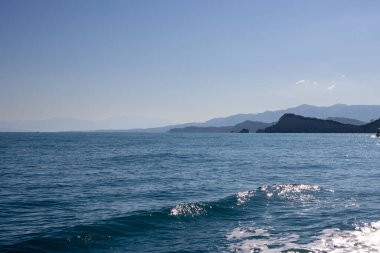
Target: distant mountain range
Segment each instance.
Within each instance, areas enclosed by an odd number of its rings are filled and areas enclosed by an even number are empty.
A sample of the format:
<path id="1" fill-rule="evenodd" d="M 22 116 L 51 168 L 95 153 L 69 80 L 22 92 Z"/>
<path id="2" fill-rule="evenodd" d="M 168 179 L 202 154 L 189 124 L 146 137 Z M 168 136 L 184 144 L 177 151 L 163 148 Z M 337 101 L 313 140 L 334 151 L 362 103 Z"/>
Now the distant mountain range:
<path id="1" fill-rule="evenodd" d="M 173 123 L 167 120 L 157 118 L 135 117 L 114 117 L 103 120 L 93 121 L 69 118 L 53 118 L 41 120 L 17 121 L 13 121 L 9 122 L 5 121 L 0 121 L 0 131 L 5 132 L 14 132 L 18 131 L 22 132 L 31 131 L 33 132 L 38 131 L 44 132 L 65 131 L 84 131 L 107 130 L 123 130 L 141 127 L 156 127 Z"/>
<path id="2" fill-rule="evenodd" d="M 267 111 L 262 113 L 250 114 L 237 114 L 222 118 L 214 118 L 202 123 L 188 123 L 155 128 L 143 129 L 133 129 L 128 131 L 135 132 L 167 132 L 175 128 L 200 127 L 223 127 L 227 126 L 231 127 L 245 121 L 249 121 L 267 123 L 277 122 L 281 116 L 287 113 L 291 113 L 307 117 L 312 117 L 322 119 L 333 119 L 338 122 L 356 125 L 360 125 L 373 120 L 380 118 L 380 105 L 350 105 L 338 104 L 330 106 L 325 106 L 321 107 L 303 104 L 299 106 L 282 110 L 272 111 Z M 203 131 L 203 129 L 193 128 L 196 132 Z M 190 131 L 190 128 L 186 129 Z"/>
<path id="3" fill-rule="evenodd" d="M 266 133 L 375 133 L 380 126 L 380 119 L 374 121 L 360 126 L 356 125 L 346 124 L 341 123 L 331 120 L 324 120 L 292 114 L 284 114 L 275 125 L 270 126 L 262 130 L 257 131 L 259 132 Z"/>
<path id="4" fill-rule="evenodd" d="M 364 122 L 369 122 L 373 119 L 376 119 L 380 117 L 380 105 L 353 105 L 337 104 L 335 105 L 322 107 L 309 105 L 304 104 L 299 106 L 282 110 L 272 111 L 267 111 L 262 113 L 250 114 L 238 114 L 223 118 L 217 118 L 206 121 L 204 124 L 208 126 L 223 126 L 234 125 L 241 122 L 248 120 L 253 121 L 264 122 L 269 123 L 278 121 L 280 117 L 287 113 L 292 113 L 297 115 L 301 115 L 307 117 L 312 117 L 321 119 L 325 119 L 331 117 L 340 117 L 354 119 Z"/>
<path id="5" fill-rule="evenodd" d="M 274 125 L 277 123 L 268 123 L 249 121 L 244 122 L 240 123 L 233 126 L 217 127 L 198 127 L 192 126 L 181 128 L 173 128 L 169 130 L 169 133 L 233 133 L 247 132 L 254 133 L 259 131 L 263 132 L 266 128 L 270 129 L 269 127 Z M 340 117 L 330 117 L 325 120 L 320 120 L 324 122 L 327 121 L 346 125 L 348 124 L 354 126 L 358 126 L 365 125 L 366 123 L 353 119 L 344 118 Z M 297 125 L 292 126 L 293 131 L 302 131 L 296 128 L 301 126 Z M 312 125 L 313 130 L 309 131 L 315 131 L 315 128 L 318 125 Z M 295 115 L 293 114 L 284 114 L 287 115 Z M 356 128 L 351 129 L 357 129 L 360 133 L 360 130 Z M 327 130 L 320 130 L 323 131 L 329 131 Z M 281 116 L 280 120 L 283 118 Z"/>
<path id="6" fill-rule="evenodd" d="M 350 105 L 338 104 L 330 106 L 314 106 L 305 104 L 295 107 L 282 110 L 270 111 L 252 114 L 238 114 L 220 118 L 216 118 L 200 123 L 172 124 L 166 120 L 153 118 L 133 117 L 120 117 L 97 121 L 92 121 L 67 118 L 55 118 L 43 120 L 21 121 L 11 121 L 13 122 L 0 121 L 0 131 L 84 131 L 107 130 L 118 130 L 132 132 L 167 132 L 174 128 L 197 127 L 232 127 L 246 121 L 266 123 L 277 122 L 281 116 L 287 113 L 291 113 L 307 117 L 312 117 L 322 119 L 331 119 L 343 123 L 347 123 L 355 125 L 360 125 L 375 119 L 380 118 L 380 105 Z M 211 129 L 217 131 L 228 131 L 223 129 Z M 204 131 L 201 129 L 195 129 L 197 130 Z"/>

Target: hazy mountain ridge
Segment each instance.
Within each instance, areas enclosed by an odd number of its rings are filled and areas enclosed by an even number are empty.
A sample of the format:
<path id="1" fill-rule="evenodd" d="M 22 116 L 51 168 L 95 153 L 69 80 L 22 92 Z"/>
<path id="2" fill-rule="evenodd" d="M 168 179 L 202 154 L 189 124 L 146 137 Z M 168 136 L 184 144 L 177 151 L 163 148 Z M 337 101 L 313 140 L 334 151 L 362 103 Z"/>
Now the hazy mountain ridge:
<path id="1" fill-rule="evenodd" d="M 0 121 L 0 131 L 6 132 L 4 131 L 14 132 L 18 131 L 22 132 L 31 131 L 51 132 L 58 131 L 85 131 L 108 130 L 122 130 L 146 126 L 154 127 L 163 125 L 170 124 L 170 121 L 162 119 L 155 118 L 135 117 L 113 117 L 107 119 L 95 121 L 86 120 L 70 118 L 54 118 L 39 120 L 17 121 L 13 121 L 9 122 L 5 121 Z"/>
<path id="2" fill-rule="evenodd" d="M 326 119 L 326 120 L 330 120 L 345 124 L 357 125 L 357 126 L 366 124 L 367 123 L 359 120 L 349 118 L 339 117 L 329 117 L 327 118 Z"/>
<path id="3" fill-rule="evenodd" d="M 0 121 L 0 131 L 85 131 L 108 130 L 113 130 L 133 132 L 167 132 L 171 129 L 175 128 L 194 127 L 217 127 L 234 126 L 245 121 L 249 121 L 266 123 L 277 122 L 281 116 L 287 113 L 291 113 L 307 117 L 312 117 L 322 119 L 333 117 L 337 121 L 341 122 L 345 121 L 358 122 L 353 125 L 359 125 L 359 122 L 369 122 L 380 117 L 380 105 L 350 105 L 338 104 L 330 106 L 322 106 L 322 107 L 303 104 L 299 106 L 286 109 L 252 114 L 237 114 L 226 117 L 214 118 L 204 122 L 198 122 L 179 124 L 172 124 L 167 120 L 155 118 L 133 117 L 118 117 L 97 121 L 93 121 L 77 119 L 63 118 L 55 118 L 43 120 L 21 121 L 5 122 L 7 121 Z"/>

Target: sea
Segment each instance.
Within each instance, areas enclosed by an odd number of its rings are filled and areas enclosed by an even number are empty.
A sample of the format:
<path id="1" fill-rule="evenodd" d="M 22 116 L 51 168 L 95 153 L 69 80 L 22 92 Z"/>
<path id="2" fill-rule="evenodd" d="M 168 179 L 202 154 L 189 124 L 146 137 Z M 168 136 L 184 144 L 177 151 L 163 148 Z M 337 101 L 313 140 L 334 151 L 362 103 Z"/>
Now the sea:
<path id="1" fill-rule="evenodd" d="M 315 252 L 380 253 L 380 139 L 368 134 L 196 134 L 102 132 L 63 132 L 59 133 L 0 133 L 0 252 L 245 252 L 249 253 L 266 252 L 298 253 Z"/>

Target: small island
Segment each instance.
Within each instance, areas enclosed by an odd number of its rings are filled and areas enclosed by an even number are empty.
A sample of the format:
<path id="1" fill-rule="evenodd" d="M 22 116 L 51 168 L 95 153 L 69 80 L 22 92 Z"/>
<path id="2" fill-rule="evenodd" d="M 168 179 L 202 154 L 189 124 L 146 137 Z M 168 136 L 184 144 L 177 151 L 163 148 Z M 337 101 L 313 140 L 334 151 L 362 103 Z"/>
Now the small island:
<path id="1" fill-rule="evenodd" d="M 258 131 L 260 129 L 264 129 L 274 124 L 272 123 L 268 123 L 252 121 L 247 120 L 241 123 L 237 124 L 233 126 L 213 127 L 200 127 L 192 126 L 181 128 L 173 128 L 169 130 L 169 133 L 254 133 Z"/>

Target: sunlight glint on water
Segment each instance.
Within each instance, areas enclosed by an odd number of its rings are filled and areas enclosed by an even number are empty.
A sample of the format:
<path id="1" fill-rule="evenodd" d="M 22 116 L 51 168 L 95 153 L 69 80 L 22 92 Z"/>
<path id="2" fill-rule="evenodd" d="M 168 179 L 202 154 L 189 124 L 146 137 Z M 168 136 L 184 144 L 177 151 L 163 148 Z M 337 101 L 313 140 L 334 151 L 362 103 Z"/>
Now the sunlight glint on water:
<path id="1" fill-rule="evenodd" d="M 142 134 L 108 133 L 10 133 L 0 135 L 1 186 L 0 195 L 0 251 L 9 252 L 171 252 L 342 252 L 379 253 L 380 226 L 379 140 L 360 134 L 247 134 Z"/>

